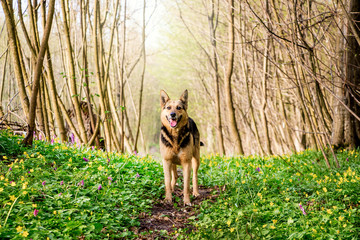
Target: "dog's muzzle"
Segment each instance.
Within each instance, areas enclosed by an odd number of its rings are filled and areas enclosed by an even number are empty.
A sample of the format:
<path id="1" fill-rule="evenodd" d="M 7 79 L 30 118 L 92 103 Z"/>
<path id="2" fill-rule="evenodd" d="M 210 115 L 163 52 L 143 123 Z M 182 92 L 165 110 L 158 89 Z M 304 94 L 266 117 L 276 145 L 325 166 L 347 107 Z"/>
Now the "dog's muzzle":
<path id="1" fill-rule="evenodd" d="M 170 113 L 170 114 L 169 118 L 167 115 L 167 121 L 168 119 L 171 128 L 175 128 L 180 121 L 182 117 L 181 115 L 179 118 L 177 118 L 176 113 Z"/>

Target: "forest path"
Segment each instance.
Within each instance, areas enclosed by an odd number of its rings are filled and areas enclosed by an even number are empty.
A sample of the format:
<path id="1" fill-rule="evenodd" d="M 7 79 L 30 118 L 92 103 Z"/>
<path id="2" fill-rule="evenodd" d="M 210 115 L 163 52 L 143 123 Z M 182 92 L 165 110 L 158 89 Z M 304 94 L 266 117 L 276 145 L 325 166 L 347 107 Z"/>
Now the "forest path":
<path id="1" fill-rule="evenodd" d="M 197 215 L 203 201 L 207 200 L 214 201 L 219 195 L 221 191 L 221 188 L 217 186 L 213 187 L 207 187 L 200 185 L 199 190 L 200 196 L 192 199 L 191 206 L 184 206 L 182 200 L 183 196 L 182 191 L 182 187 L 176 186 L 173 196 L 173 205 L 165 204 L 161 198 L 153 207 L 150 214 L 144 213 L 140 218 L 140 227 L 133 232 L 137 233 L 146 232 L 151 233 L 138 238 L 139 239 L 160 239 L 167 238 L 176 239 L 180 233 L 172 234 L 178 229 L 186 229 L 187 232 L 191 232 L 197 228 L 190 224 L 189 218 Z M 166 230 L 169 234 L 165 236 L 162 230 Z"/>

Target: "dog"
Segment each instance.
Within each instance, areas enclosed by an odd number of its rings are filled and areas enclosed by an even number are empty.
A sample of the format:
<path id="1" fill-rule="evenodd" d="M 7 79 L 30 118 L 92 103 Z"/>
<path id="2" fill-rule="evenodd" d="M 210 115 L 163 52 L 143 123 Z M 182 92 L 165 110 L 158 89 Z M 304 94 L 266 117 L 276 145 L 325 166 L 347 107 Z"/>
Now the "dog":
<path id="1" fill-rule="evenodd" d="M 193 194 L 195 197 L 199 197 L 198 182 L 198 171 L 200 164 L 200 146 L 205 145 L 200 140 L 200 134 L 194 121 L 187 115 L 188 101 L 188 90 L 184 91 L 179 100 L 170 100 L 168 94 L 162 89 L 160 93 L 161 117 L 160 150 L 162 156 L 165 184 L 165 203 L 170 204 L 172 203 L 172 197 L 178 177 L 177 170 L 177 165 L 181 165 L 183 169 L 184 184 L 183 195 L 183 199 L 184 205 L 191 205 L 190 200 L 190 183 L 191 167 L 193 171 L 193 176 L 192 180 L 193 186 Z"/>

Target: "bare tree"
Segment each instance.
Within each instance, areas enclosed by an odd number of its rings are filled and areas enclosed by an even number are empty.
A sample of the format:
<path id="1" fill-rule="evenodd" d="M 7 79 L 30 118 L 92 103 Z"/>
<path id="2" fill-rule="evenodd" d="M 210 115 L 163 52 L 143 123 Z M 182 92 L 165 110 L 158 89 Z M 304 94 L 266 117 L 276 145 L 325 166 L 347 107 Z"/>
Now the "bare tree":
<path id="1" fill-rule="evenodd" d="M 241 140 L 236 121 L 235 115 L 235 111 L 233 106 L 233 102 L 231 89 L 231 77 L 233 72 L 234 52 L 235 46 L 234 23 L 234 0 L 228 0 L 228 15 L 229 19 L 228 32 L 229 41 L 228 46 L 228 56 L 225 75 L 224 81 L 225 89 L 225 96 L 227 109 L 228 121 L 230 131 L 234 145 L 235 149 L 235 154 L 244 154 Z"/>
<path id="2" fill-rule="evenodd" d="M 360 146 L 360 124 L 359 120 L 360 112 L 359 102 L 360 96 L 359 97 L 360 58 L 360 43 L 359 39 L 360 33 L 359 29 L 360 25 L 360 2 L 353 0 L 349 2 L 348 9 L 340 0 L 340 2 L 347 20 L 347 24 L 345 32 L 346 39 L 342 43 L 342 48 L 345 49 L 343 61 L 345 64 L 343 66 L 344 70 L 344 81 L 339 83 L 336 87 L 337 100 L 335 98 L 335 106 L 332 141 L 334 145 L 346 146 L 352 148 Z"/>
<path id="3" fill-rule="evenodd" d="M 30 103 L 26 92 L 25 85 L 23 69 L 21 67 L 21 58 L 22 58 L 18 43 L 17 31 L 16 31 L 13 8 L 11 1 L 1 1 L 2 7 L 4 11 L 5 17 L 6 26 L 8 34 L 9 45 L 11 54 L 11 58 L 13 63 L 14 71 L 20 95 L 22 107 L 24 112 L 24 115 L 28 117 L 29 113 L 29 107 Z"/>
<path id="4" fill-rule="evenodd" d="M 215 92 L 216 120 L 216 129 L 218 149 L 220 155 L 225 155 L 225 151 L 224 144 L 222 126 L 221 113 L 220 90 L 220 78 L 218 65 L 218 61 L 216 45 L 216 32 L 218 24 L 218 9 L 216 15 L 215 12 L 215 4 L 214 0 L 211 0 L 211 11 L 209 16 L 208 17 L 209 26 L 210 34 L 210 40 L 212 48 L 212 64 L 213 72 L 215 83 Z"/>
<path id="5" fill-rule="evenodd" d="M 137 145 L 137 144 L 139 136 L 141 120 L 142 109 L 143 89 L 145 75 L 146 63 L 146 46 L 145 42 L 146 38 L 145 37 L 146 23 L 145 19 L 146 15 L 145 16 L 146 10 L 146 0 L 144 0 L 143 3 L 143 12 L 142 31 L 142 52 L 143 66 L 141 74 L 140 90 L 139 95 L 139 104 L 137 128 L 136 134 L 135 136 L 134 151 L 138 152 Z"/>
<path id="6" fill-rule="evenodd" d="M 55 0 L 50 0 L 49 6 L 49 10 L 47 16 L 46 25 L 44 31 L 43 37 L 41 43 L 39 53 L 37 57 L 36 66 L 34 70 L 34 76 L 30 106 L 28 118 L 28 132 L 26 136 L 22 142 L 26 145 L 32 145 L 35 127 L 35 113 L 37 102 L 37 95 L 39 90 L 42 71 L 44 58 L 47 48 L 47 44 L 51 30 L 53 17 L 54 13 Z"/>

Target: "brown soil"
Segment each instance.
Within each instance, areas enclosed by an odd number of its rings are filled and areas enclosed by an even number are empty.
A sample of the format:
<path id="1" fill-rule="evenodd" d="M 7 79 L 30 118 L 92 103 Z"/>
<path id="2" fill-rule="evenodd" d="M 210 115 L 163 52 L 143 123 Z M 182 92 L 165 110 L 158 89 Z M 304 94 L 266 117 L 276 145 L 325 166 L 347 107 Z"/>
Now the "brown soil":
<path id="1" fill-rule="evenodd" d="M 189 218 L 198 214 L 198 210 L 202 202 L 208 199 L 211 201 L 218 197 L 221 190 L 217 187 L 207 188 L 200 185 L 199 190 L 200 196 L 196 198 L 191 198 L 191 206 L 184 206 L 182 199 L 182 188 L 176 187 L 175 191 L 173 194 L 173 205 L 166 204 L 161 200 L 154 205 L 150 214 L 143 214 L 140 217 L 140 228 L 131 230 L 138 234 L 138 239 L 176 239 L 178 235 L 175 233 L 176 229 L 183 229 L 187 232 L 195 231 L 195 227 L 189 223 Z"/>

